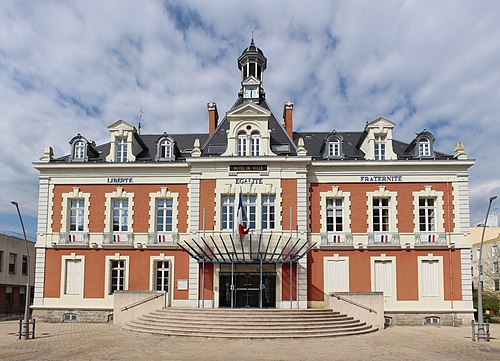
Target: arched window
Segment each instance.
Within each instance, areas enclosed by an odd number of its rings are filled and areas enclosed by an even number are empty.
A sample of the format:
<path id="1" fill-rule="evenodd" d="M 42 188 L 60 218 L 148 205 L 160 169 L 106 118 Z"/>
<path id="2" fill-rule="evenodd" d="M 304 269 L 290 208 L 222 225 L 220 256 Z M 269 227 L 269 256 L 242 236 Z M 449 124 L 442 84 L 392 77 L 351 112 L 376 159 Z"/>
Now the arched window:
<path id="1" fill-rule="evenodd" d="M 83 161 L 85 158 L 86 144 L 84 141 L 80 140 L 81 141 L 76 141 L 74 145 L 73 160 Z"/>
<path id="2" fill-rule="evenodd" d="M 159 145 L 159 149 L 160 153 L 159 154 L 160 158 L 165 159 L 171 159 L 172 157 L 172 144 L 170 140 L 169 139 L 165 139 L 161 141 Z"/>
<path id="3" fill-rule="evenodd" d="M 427 157 L 431 156 L 431 152 L 430 148 L 431 148 L 429 139 L 425 137 L 423 137 L 419 140 L 418 144 L 419 154 L 420 157 Z"/>
<path id="4" fill-rule="evenodd" d="M 237 146 L 238 150 L 238 156 L 246 156 L 247 154 L 247 136 L 245 132 L 242 132 L 238 133 L 238 138 L 237 142 L 238 142 Z"/>
<path id="5" fill-rule="evenodd" d="M 333 138 L 329 140 L 328 145 L 328 156 L 329 158 L 340 157 L 341 153 L 340 152 L 340 140 L 337 138 Z"/>
<path id="6" fill-rule="evenodd" d="M 342 148 L 343 137 L 334 131 L 328 135 L 322 145 L 321 150 L 323 154 L 323 158 L 328 159 L 337 159 L 343 157 Z"/>
<path id="7" fill-rule="evenodd" d="M 259 156 L 260 154 L 260 135 L 257 131 L 253 131 L 251 135 L 251 156 Z"/>

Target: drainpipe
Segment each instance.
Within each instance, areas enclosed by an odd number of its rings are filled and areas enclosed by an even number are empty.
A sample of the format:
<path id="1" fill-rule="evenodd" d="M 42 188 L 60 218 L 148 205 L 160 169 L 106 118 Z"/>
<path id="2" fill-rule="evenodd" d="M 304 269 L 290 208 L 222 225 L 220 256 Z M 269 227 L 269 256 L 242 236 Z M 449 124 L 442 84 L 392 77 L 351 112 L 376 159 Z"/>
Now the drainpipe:
<path id="1" fill-rule="evenodd" d="M 453 278 L 452 255 L 452 249 L 449 247 L 449 263 L 450 285 L 450 296 L 452 315 L 452 325 L 455 326 L 456 315 L 454 311 L 454 305 L 453 282 Z M 451 224 L 450 219 L 451 221 L 450 205 L 451 191 L 450 186 L 451 186 L 450 182 L 447 182 L 447 214 L 448 220 L 447 218 L 448 230 L 448 243 L 450 247 L 451 243 Z"/>

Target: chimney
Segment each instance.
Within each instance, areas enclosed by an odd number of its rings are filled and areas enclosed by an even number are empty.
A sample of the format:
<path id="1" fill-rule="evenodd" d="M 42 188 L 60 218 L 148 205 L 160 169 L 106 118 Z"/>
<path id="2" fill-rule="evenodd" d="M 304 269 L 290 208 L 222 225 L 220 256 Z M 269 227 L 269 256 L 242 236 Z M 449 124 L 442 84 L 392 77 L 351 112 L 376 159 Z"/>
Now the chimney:
<path id="1" fill-rule="evenodd" d="M 215 102 L 210 102 L 208 103 L 207 104 L 208 113 L 209 131 L 209 136 L 212 135 L 217 127 L 218 123 L 218 114 L 216 104 Z"/>
<path id="2" fill-rule="evenodd" d="M 293 139 L 293 125 L 292 116 L 293 106 L 293 102 L 289 101 L 286 101 L 284 105 L 283 115 L 284 121 L 284 126 L 285 130 L 292 139 Z"/>

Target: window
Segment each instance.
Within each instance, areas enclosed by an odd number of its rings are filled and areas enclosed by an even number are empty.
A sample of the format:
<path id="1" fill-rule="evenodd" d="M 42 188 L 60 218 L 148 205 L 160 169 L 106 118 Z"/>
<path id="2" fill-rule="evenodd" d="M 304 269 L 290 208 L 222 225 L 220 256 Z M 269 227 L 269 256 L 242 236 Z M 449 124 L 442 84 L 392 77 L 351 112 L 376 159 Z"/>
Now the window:
<path id="1" fill-rule="evenodd" d="M 63 316 L 63 321 L 66 322 L 76 322 L 77 320 L 77 315 L 73 313 L 65 313 Z"/>
<path id="2" fill-rule="evenodd" d="M 80 140 L 80 141 L 75 142 L 74 146 L 73 159 L 83 161 L 85 158 L 86 144 L 85 142 Z"/>
<path id="3" fill-rule="evenodd" d="M 114 199 L 112 202 L 113 230 L 115 232 L 119 232 L 128 231 L 128 199 Z"/>
<path id="4" fill-rule="evenodd" d="M 116 142 L 116 162 L 127 162 L 128 158 L 128 148 L 127 139 L 123 138 L 118 138 Z"/>
<path id="5" fill-rule="evenodd" d="M 340 198 L 327 198 L 327 202 L 326 206 L 327 212 L 327 232 L 343 232 L 343 200 Z"/>
<path id="6" fill-rule="evenodd" d="M 380 135 L 376 135 L 375 138 L 374 148 L 374 152 L 375 160 L 385 160 L 386 156 L 386 140 L 385 136 Z"/>
<path id="7" fill-rule="evenodd" d="M 425 317 L 424 325 L 439 325 L 440 323 L 440 319 L 439 317 L 431 316 L 427 316 L 429 317 Z"/>
<path id="8" fill-rule="evenodd" d="M 15 274 L 16 272 L 16 264 L 17 254 L 11 253 L 10 252 L 9 259 L 9 273 L 11 274 Z"/>
<path id="9" fill-rule="evenodd" d="M 262 195 L 262 229 L 275 229 L 275 195 Z"/>
<path id="10" fill-rule="evenodd" d="M 389 198 L 373 198 L 373 230 L 376 232 L 385 232 L 389 231 Z"/>
<path id="11" fill-rule="evenodd" d="M 499 262 L 498 260 L 494 260 L 493 263 L 493 272 L 495 275 L 500 273 Z"/>
<path id="12" fill-rule="evenodd" d="M 421 269 L 422 283 L 421 288 L 423 297 L 435 297 L 439 296 L 439 260 L 422 260 Z"/>
<path id="13" fill-rule="evenodd" d="M 419 228 L 421 232 L 430 232 L 435 231 L 435 198 L 425 198 L 421 197 L 419 200 Z"/>
<path id="14" fill-rule="evenodd" d="M 387 261 L 383 260 L 374 260 L 374 291 L 380 291 L 384 293 L 384 297 L 392 297 L 393 292 L 392 287 L 392 261 L 388 260 Z"/>
<path id="15" fill-rule="evenodd" d="M 159 146 L 159 159 L 172 159 L 173 157 L 173 151 L 172 142 L 168 139 L 164 139 L 160 141 Z"/>
<path id="16" fill-rule="evenodd" d="M 247 154 L 247 136 L 245 132 L 240 132 L 238 135 L 238 156 L 246 156 Z"/>
<path id="17" fill-rule="evenodd" d="M 22 258 L 22 273 L 23 275 L 27 275 L 28 273 L 28 257 L 25 255 L 23 255 Z"/>
<path id="18" fill-rule="evenodd" d="M 221 214 L 222 216 L 221 229 L 233 229 L 234 215 L 234 196 L 222 196 L 222 210 Z"/>
<path id="19" fill-rule="evenodd" d="M 496 279 L 498 280 L 494 280 L 494 287 L 495 291 L 500 291 L 500 280 Z"/>
<path id="20" fill-rule="evenodd" d="M 255 195 L 242 195 L 243 198 L 242 203 L 245 211 L 247 223 L 245 228 L 254 229 L 256 228 L 256 218 L 257 200 L 257 196 Z"/>
<path id="21" fill-rule="evenodd" d="M 12 306 L 13 302 L 13 289 L 11 286 L 7 286 L 6 288 L 5 301 L 5 306 Z"/>
<path id="22" fill-rule="evenodd" d="M 173 216 L 173 199 L 158 199 L 157 202 L 157 229 L 156 227 L 157 232 L 172 232 Z"/>
<path id="23" fill-rule="evenodd" d="M 251 136 L 251 156 L 259 156 L 260 152 L 260 134 L 257 132 L 253 132 Z"/>
<path id="24" fill-rule="evenodd" d="M 340 140 L 337 138 L 332 138 L 328 143 L 328 157 L 340 157 Z"/>
<path id="25" fill-rule="evenodd" d="M 65 288 L 65 295 L 80 295 L 82 288 L 82 277 L 83 273 L 82 260 L 78 259 L 74 260 L 67 259 L 66 262 Z"/>
<path id="26" fill-rule="evenodd" d="M 0 251 L 0 273 L 3 272 L 3 251 Z"/>
<path id="27" fill-rule="evenodd" d="M 109 293 L 110 295 L 114 293 L 114 291 L 121 290 L 125 290 L 125 260 L 112 260 L 110 265 L 111 269 L 110 286 Z"/>
<path id="28" fill-rule="evenodd" d="M 170 262 L 168 261 L 156 261 L 155 264 L 155 289 L 159 291 L 164 291 L 168 292 L 169 290 L 169 282 Z"/>
<path id="29" fill-rule="evenodd" d="M 69 228 L 70 232 L 79 232 L 84 231 L 84 199 L 71 199 L 70 202 L 70 211 Z"/>
<path id="30" fill-rule="evenodd" d="M 19 306 L 21 306 L 25 305 L 26 295 L 26 287 L 20 287 L 19 290 L 19 295 L 18 302 Z"/>
<path id="31" fill-rule="evenodd" d="M 421 138 L 418 143 L 419 151 L 419 156 L 422 157 L 427 157 L 431 156 L 430 146 L 430 142 L 429 139 L 425 138 Z"/>

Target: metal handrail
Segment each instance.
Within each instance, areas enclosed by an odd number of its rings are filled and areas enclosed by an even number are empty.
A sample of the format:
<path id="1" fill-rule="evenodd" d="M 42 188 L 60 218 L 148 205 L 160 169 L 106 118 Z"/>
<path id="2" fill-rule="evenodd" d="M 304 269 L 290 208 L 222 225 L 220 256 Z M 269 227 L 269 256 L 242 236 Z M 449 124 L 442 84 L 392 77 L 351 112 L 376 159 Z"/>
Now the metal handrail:
<path id="1" fill-rule="evenodd" d="M 148 302 L 152 300 L 163 296 L 164 294 L 164 293 L 162 294 L 156 294 L 146 298 L 132 303 L 128 305 L 121 308 L 121 311 L 125 311 L 132 308 L 142 304 Z"/>
<path id="2" fill-rule="evenodd" d="M 372 313 L 378 314 L 376 310 L 364 305 L 357 302 L 351 300 L 342 296 L 335 294 L 332 293 L 331 296 L 335 297 L 339 300 L 342 300 L 349 303 L 361 308 L 362 308 Z"/>

